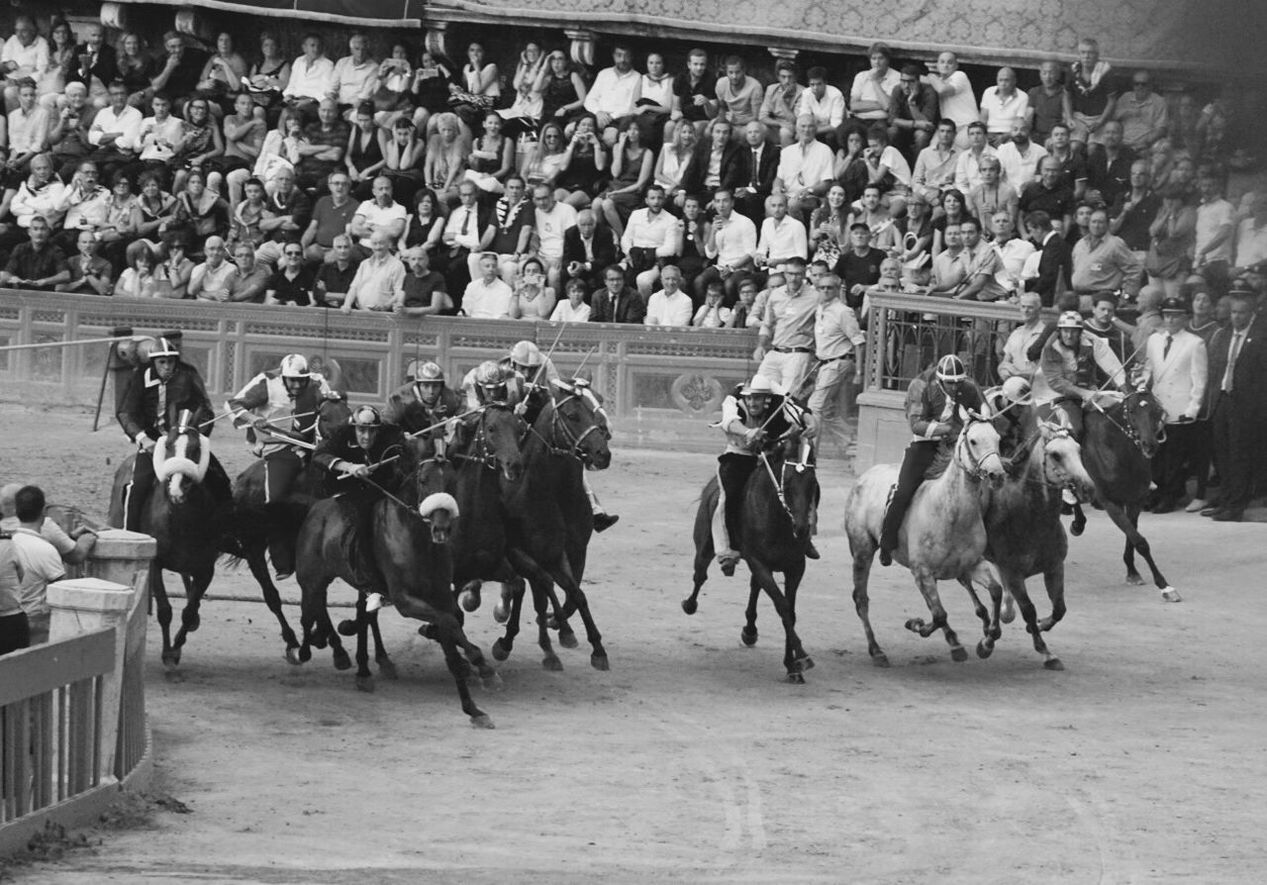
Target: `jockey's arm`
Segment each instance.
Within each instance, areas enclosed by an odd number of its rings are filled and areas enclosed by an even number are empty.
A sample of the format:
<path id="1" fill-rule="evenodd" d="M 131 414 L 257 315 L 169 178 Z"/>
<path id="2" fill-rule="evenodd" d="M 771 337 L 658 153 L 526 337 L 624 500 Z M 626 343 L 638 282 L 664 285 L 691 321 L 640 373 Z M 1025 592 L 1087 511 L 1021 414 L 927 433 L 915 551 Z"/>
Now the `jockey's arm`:
<path id="1" fill-rule="evenodd" d="M 145 370 L 141 368 L 133 371 L 124 395 L 122 404 L 115 416 L 128 438 L 139 444 L 142 437 L 152 440 L 147 428 L 142 423 L 142 399 L 144 387 L 143 375 Z"/>
<path id="2" fill-rule="evenodd" d="M 912 432 L 916 436 L 931 440 L 939 438 L 942 425 L 928 414 L 928 409 L 924 394 L 928 383 L 922 378 L 916 378 L 909 386 L 906 399 L 906 411 L 908 423 Z"/>
<path id="3" fill-rule="evenodd" d="M 1126 374 L 1123 366 L 1106 339 L 1097 336 L 1093 337 L 1093 356 L 1098 366 L 1108 377 L 1113 387 L 1120 390 L 1126 386 Z"/>
<path id="4" fill-rule="evenodd" d="M 1067 371 L 1064 358 L 1051 342 L 1044 348 L 1039 369 L 1051 390 L 1062 398 L 1073 399 L 1085 402 L 1094 391 L 1079 386 L 1076 382 L 1076 370 L 1071 373 Z"/>
<path id="5" fill-rule="evenodd" d="M 257 422 L 265 417 L 255 411 L 268 403 L 267 382 L 265 376 L 261 374 L 252 379 L 247 385 L 225 404 L 226 411 L 232 416 L 233 427 L 242 429 Z"/>

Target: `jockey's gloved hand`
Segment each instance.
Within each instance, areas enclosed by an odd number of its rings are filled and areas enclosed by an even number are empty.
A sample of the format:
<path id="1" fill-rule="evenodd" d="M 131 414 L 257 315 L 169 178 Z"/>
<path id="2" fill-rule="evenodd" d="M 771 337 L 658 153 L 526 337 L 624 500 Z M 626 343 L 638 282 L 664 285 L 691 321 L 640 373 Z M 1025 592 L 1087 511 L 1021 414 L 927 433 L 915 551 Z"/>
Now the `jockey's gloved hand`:
<path id="1" fill-rule="evenodd" d="M 755 444 L 761 440 L 764 436 L 764 430 L 760 428 L 753 428 L 745 432 L 745 441 L 749 444 Z"/>
<path id="2" fill-rule="evenodd" d="M 253 428 L 257 431 L 262 432 L 271 432 L 272 427 L 267 418 L 260 416 L 253 419 L 251 423 Z"/>

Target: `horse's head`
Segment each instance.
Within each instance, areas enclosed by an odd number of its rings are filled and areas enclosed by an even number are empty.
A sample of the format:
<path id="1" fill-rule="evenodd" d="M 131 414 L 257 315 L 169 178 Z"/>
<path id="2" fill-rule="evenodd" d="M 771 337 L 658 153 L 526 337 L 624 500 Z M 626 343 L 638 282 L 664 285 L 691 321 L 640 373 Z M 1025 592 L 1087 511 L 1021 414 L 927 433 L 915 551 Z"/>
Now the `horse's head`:
<path id="1" fill-rule="evenodd" d="M 994 487 L 1000 487 L 1006 476 L 999 448 L 1000 436 L 990 419 L 985 416 L 960 407 L 964 425 L 955 447 L 955 458 L 961 468 L 976 479 L 988 478 Z"/>
<path id="2" fill-rule="evenodd" d="M 337 429 L 347 424 L 351 415 L 351 411 L 347 403 L 346 397 L 342 392 L 333 391 L 321 399 L 317 409 L 316 432 L 317 441 L 331 438 Z"/>
<path id="3" fill-rule="evenodd" d="M 511 481 L 518 481 L 524 471 L 524 460 L 519 441 L 525 430 L 524 421 L 514 414 L 513 410 L 504 404 L 490 404 L 482 409 L 477 419 L 473 455 L 486 461 L 500 470 L 504 477 Z"/>
<path id="4" fill-rule="evenodd" d="M 418 513 L 429 526 L 431 539 L 434 544 L 445 544 L 449 541 L 453 526 L 459 515 L 459 509 L 456 500 L 448 492 L 438 491 L 430 494 L 421 500 L 418 506 Z"/>
<path id="5" fill-rule="evenodd" d="M 1055 487 L 1068 488 L 1081 501 L 1085 502 L 1091 499 L 1095 491 L 1094 482 L 1083 465 L 1080 446 L 1073 436 L 1063 411 L 1057 410 L 1053 414 L 1059 417 L 1055 420 L 1039 420 L 1038 432 L 1043 442 L 1043 468 L 1045 481 Z"/>
<path id="6" fill-rule="evenodd" d="M 190 413 L 184 412 L 178 427 L 172 429 L 155 446 L 153 453 L 154 472 L 158 482 L 165 485 L 168 498 L 172 503 L 179 504 L 184 502 L 191 487 L 201 483 L 205 477 L 210 461 L 211 454 L 209 441 L 188 423 Z"/>
<path id="7" fill-rule="evenodd" d="M 783 442 L 783 454 L 781 472 L 781 479 L 785 504 L 793 525 L 793 535 L 800 540 L 809 540 L 813 515 L 819 499 L 819 489 L 811 441 L 797 433 Z"/>
<path id="8" fill-rule="evenodd" d="M 1119 406 L 1123 431 L 1135 442 L 1146 457 L 1151 459 L 1165 439 L 1165 411 L 1153 393 L 1146 388 L 1139 388 L 1128 394 Z"/>
<path id="9" fill-rule="evenodd" d="M 611 455 L 608 443 L 611 437 L 609 422 L 600 400 L 586 379 L 574 378 L 569 381 L 555 380 L 554 419 L 555 444 L 562 442 L 561 448 L 565 448 L 589 469 L 604 470 L 610 465 Z"/>

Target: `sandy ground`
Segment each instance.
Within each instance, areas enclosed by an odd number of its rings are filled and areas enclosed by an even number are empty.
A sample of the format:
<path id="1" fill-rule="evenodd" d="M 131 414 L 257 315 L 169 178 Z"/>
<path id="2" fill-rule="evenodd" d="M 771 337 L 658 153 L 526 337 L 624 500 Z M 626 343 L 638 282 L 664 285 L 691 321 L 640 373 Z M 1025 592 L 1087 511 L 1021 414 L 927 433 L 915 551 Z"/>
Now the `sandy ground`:
<path id="1" fill-rule="evenodd" d="M 275 624 L 262 605 L 210 601 L 184 655 L 180 679 L 165 678 L 150 629 L 149 705 L 159 772 L 153 793 L 182 800 L 193 813 L 156 812 L 142 827 L 93 833 L 96 848 L 8 870 L 13 881 L 28 883 L 309 883 L 661 881 L 715 882 L 1024 883 L 1260 882 L 1267 851 L 1266 693 L 1262 673 L 1264 526 L 1216 525 L 1195 515 L 1145 516 L 1144 528 L 1184 603 L 1162 605 L 1154 589 L 1124 586 L 1120 536 L 1100 513 L 1068 557 L 1070 613 L 1049 638 L 1068 670 L 1045 672 L 1023 631 L 1011 624 L 992 659 L 953 663 L 942 638 L 920 639 L 901 625 L 925 609 L 906 571 L 878 568 L 872 582 L 872 620 L 894 667 L 873 668 L 849 596 L 849 555 L 840 524 L 849 479 L 839 461 L 825 471 L 820 562 L 810 564 L 799 605 L 801 637 L 817 664 L 803 687 L 783 683 L 781 628 L 764 602 L 756 648 L 739 644 L 747 581 L 713 575 L 694 618 L 678 607 L 689 586 L 692 503 L 712 466 L 709 457 L 622 450 L 593 485 L 623 520 L 592 544 L 588 591 L 611 656 L 611 672 L 590 669 L 587 647 L 563 652 L 564 672 L 546 672 L 529 631 L 501 667 L 502 691 L 475 691 L 497 730 L 474 730 L 461 711 L 437 647 L 415 635 L 414 625 L 385 612 L 385 635 L 402 678 L 361 694 L 323 651 L 301 669 L 285 664 Z M 91 435 L 85 414 L 1 406 L 0 479 L 36 478 L 58 499 L 102 513 L 112 467 L 128 450 L 115 426 Z M 967 642 L 979 629 L 962 590 L 943 586 L 952 621 Z M 498 635 L 487 606 L 468 620 L 468 632 L 486 649 Z M 222 573 L 212 591 L 254 593 L 248 574 Z M 247 457 L 236 445 L 224 460 L 239 469 Z"/>

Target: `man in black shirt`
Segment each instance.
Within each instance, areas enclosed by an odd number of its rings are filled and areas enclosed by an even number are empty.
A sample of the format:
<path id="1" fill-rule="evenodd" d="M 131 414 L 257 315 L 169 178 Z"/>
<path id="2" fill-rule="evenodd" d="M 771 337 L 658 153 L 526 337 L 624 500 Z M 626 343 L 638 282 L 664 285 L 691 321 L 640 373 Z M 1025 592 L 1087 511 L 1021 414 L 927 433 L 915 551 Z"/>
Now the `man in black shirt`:
<path id="1" fill-rule="evenodd" d="M 1074 191 L 1067 185 L 1062 183 L 1062 170 L 1059 161 L 1051 157 L 1046 157 L 1040 162 L 1040 178 L 1026 185 L 1020 194 L 1019 203 L 1019 211 L 1023 217 L 1032 211 L 1040 210 L 1046 212 L 1053 221 L 1059 220 L 1063 222 L 1062 231 L 1067 233 L 1070 228 L 1075 202 Z"/>
<path id="2" fill-rule="evenodd" d="M 29 228 L 29 241 L 15 247 L 3 271 L 0 271 L 0 284 L 16 288 L 50 290 L 56 285 L 70 281 L 70 274 L 63 252 L 50 242 L 51 229 L 47 220 L 42 216 L 33 216 Z"/>
<path id="3" fill-rule="evenodd" d="M 1087 175 L 1089 188 L 1099 191 L 1104 203 L 1112 207 L 1122 194 L 1130 190 L 1130 170 L 1136 158 L 1134 151 L 1122 143 L 1123 126 L 1120 122 L 1111 119 L 1102 126 L 1103 144 L 1093 146 L 1089 154 Z"/>
<path id="4" fill-rule="evenodd" d="M 843 282 L 844 301 L 848 306 L 856 311 L 860 308 L 866 289 L 880 279 L 880 266 L 886 257 L 885 251 L 870 246 L 871 232 L 867 225 L 862 223 L 856 223 L 849 228 L 851 249 L 840 256 L 833 271 Z"/>
<path id="5" fill-rule="evenodd" d="M 1112 219 L 1109 231 L 1123 240 L 1133 252 L 1146 252 L 1150 244 L 1150 228 L 1161 205 L 1161 199 L 1150 187 L 1150 174 L 1148 160 L 1136 160 L 1130 167 L 1130 188 L 1121 194 L 1111 210 Z"/>

